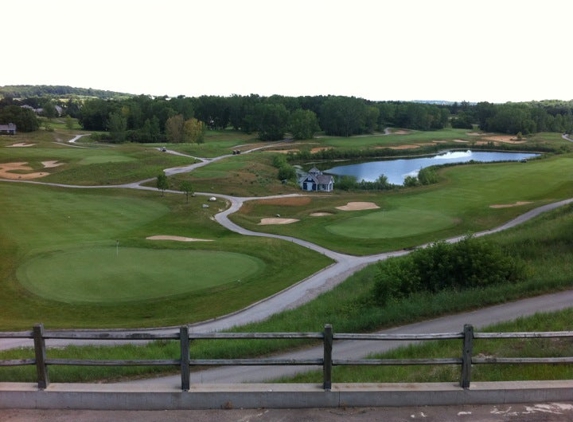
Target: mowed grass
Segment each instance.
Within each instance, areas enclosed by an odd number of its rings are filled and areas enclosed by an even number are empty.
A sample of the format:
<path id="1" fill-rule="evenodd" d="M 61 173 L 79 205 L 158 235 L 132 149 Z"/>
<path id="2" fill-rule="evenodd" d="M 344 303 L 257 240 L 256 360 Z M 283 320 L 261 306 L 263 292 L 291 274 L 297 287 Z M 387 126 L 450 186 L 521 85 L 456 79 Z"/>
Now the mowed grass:
<path id="1" fill-rule="evenodd" d="M 41 254 L 20 266 L 17 272 L 17 279 L 33 293 L 50 300 L 72 303 L 114 303 L 162 298 L 174 295 L 192 292 L 246 279 L 264 268 L 265 264 L 259 259 L 248 255 L 228 252 L 171 250 L 167 249 L 121 248 L 117 245 L 105 247 L 86 247 Z"/>
<path id="2" fill-rule="evenodd" d="M 101 144 L 80 144 L 72 145 L 64 142 L 74 137 L 65 132 L 49 132 L 39 131 L 34 133 L 0 138 L 0 163 L 26 162 L 35 172 L 42 171 L 50 174 L 37 180 L 43 182 L 47 182 L 87 186 L 102 185 L 116 185 L 155 177 L 166 168 L 188 165 L 194 163 L 196 159 L 159 152 L 156 147 L 145 145 L 123 144 L 119 145 Z M 58 165 L 52 168 L 46 168 L 42 163 L 47 161 L 55 161 Z M 28 147 L 11 147 L 12 144 L 34 144 Z"/>
<path id="3" fill-rule="evenodd" d="M 213 220 L 213 214 L 226 207 L 224 203 L 209 203 L 210 208 L 203 208 L 206 198 L 192 198 L 187 205 L 184 195 L 167 194 L 163 197 L 157 192 L 122 189 L 69 189 L 27 184 L 3 182 L 0 186 L 3 216 L 0 220 L 0 291 L 0 329 L 26 329 L 39 321 L 52 328 L 171 326 L 213 318 L 245 307 L 285 288 L 319 270 L 331 262 L 328 258 L 288 242 L 254 237 L 246 238 L 227 231 Z M 205 239 L 211 242 L 186 242 L 145 240 L 155 234 Z"/>
<path id="4" fill-rule="evenodd" d="M 298 237 L 338 251 L 360 255 L 412 247 L 432 241 L 493 228 L 535 207 L 573 196 L 573 173 L 569 170 L 573 164 L 573 156 L 568 154 L 522 163 L 470 164 L 443 168 L 439 171 L 441 182 L 427 187 L 358 194 L 310 194 L 307 201 L 289 204 L 264 200 L 252 201 L 231 217 L 238 224 L 254 230 Z M 341 211 L 336 208 L 353 201 L 374 202 L 380 209 L 357 211 Z M 272 217 L 277 214 L 285 218 L 299 219 L 296 223 L 284 225 L 259 225 L 262 218 Z M 314 212 L 328 213 L 323 217 L 311 217 Z"/>
<path id="5" fill-rule="evenodd" d="M 388 239 L 405 237 L 417 235 L 428 232 L 433 232 L 457 225 L 455 219 L 435 210 L 413 209 L 405 209 L 401 208 L 393 210 L 369 213 L 361 217 L 351 218 L 340 223 L 329 225 L 325 227 L 327 231 L 333 234 L 346 237 L 361 239 L 385 238 Z M 403 222 L 408 222 L 407 226 Z"/>

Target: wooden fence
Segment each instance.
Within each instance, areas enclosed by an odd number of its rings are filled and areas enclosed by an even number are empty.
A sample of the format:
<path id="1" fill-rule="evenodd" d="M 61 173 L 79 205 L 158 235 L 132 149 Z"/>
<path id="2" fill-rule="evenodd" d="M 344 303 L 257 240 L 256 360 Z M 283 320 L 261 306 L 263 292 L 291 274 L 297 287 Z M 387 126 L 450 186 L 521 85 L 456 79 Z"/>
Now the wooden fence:
<path id="1" fill-rule="evenodd" d="M 461 365 L 460 386 L 465 389 L 470 388 L 472 365 L 485 364 L 568 364 L 573 363 L 573 357 L 531 358 L 473 357 L 473 340 L 541 338 L 562 338 L 573 337 L 573 331 L 545 332 L 521 332 L 499 333 L 474 332 L 472 325 L 465 325 L 462 332 L 423 334 L 363 334 L 333 333 L 332 325 L 325 325 L 323 332 L 299 333 L 295 332 L 265 333 L 191 333 L 187 326 L 180 327 L 179 332 L 164 334 L 136 331 L 46 331 L 41 324 L 33 327 L 33 331 L 21 332 L 0 332 L 0 338 L 34 339 L 35 359 L 0 360 L 0 366 L 15 366 L 36 365 L 38 388 L 45 389 L 49 384 L 48 366 L 55 365 L 96 366 L 171 366 L 180 368 L 182 390 L 187 391 L 190 387 L 190 370 L 192 366 L 314 366 L 323 368 L 323 389 L 330 390 L 332 386 L 332 370 L 333 366 L 356 365 Z M 322 341 L 324 350 L 322 358 L 310 359 L 255 358 L 251 359 L 190 359 L 190 342 L 207 339 L 225 339 L 229 340 L 246 339 L 313 339 Z M 96 360 L 52 359 L 47 357 L 46 341 L 51 339 L 66 340 L 87 340 L 101 342 L 117 340 L 130 341 L 174 340 L 180 342 L 180 355 L 179 359 L 153 360 Z M 333 341 L 427 341 L 454 340 L 461 340 L 461 357 L 453 358 L 403 359 L 333 359 Z"/>

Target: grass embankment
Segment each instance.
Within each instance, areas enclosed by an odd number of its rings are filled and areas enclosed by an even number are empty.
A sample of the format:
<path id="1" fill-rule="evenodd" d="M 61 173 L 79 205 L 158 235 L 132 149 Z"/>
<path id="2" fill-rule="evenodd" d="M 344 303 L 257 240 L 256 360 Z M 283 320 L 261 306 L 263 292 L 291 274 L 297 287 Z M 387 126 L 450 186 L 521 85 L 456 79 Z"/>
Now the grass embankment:
<path id="1" fill-rule="evenodd" d="M 514 255 L 526 261 L 530 274 L 525 282 L 461 291 L 448 291 L 434 295 L 424 294 L 414 295 L 405 300 L 389 302 L 385 307 L 379 307 L 369 300 L 377 268 L 376 264 L 366 268 L 318 299 L 299 308 L 273 316 L 267 321 L 235 329 L 241 332 L 321 331 L 325 323 L 332 324 L 336 332 L 367 332 L 435 317 L 483 307 L 534 295 L 571 288 L 570 262 L 573 243 L 573 207 L 567 206 L 513 229 L 490 236 L 490 240 L 500 244 Z M 49 351 L 49 356 L 55 358 L 110 359 L 173 359 L 179 356 L 178 344 L 174 342 L 158 342 L 145 346 L 68 348 Z M 263 355 L 279 351 L 287 347 L 301 347 L 300 341 L 206 341 L 193 343 L 191 354 L 195 357 L 233 358 Z M 81 368 L 55 367 L 50 369 L 51 379 L 57 382 L 111 379 L 172 371 L 164 368 Z M 458 375 L 456 368 L 443 368 L 443 373 L 433 378 L 434 368 L 420 378 L 413 377 L 420 368 L 397 369 L 391 377 L 376 371 L 376 376 L 352 377 L 356 370 L 335 372 L 335 382 L 360 381 L 428 380 L 455 379 Z M 492 328 L 492 330 L 519 331 L 569 330 L 571 313 L 561 313 L 547 318 L 523 319 L 512 325 Z M 405 351 L 393 352 L 392 356 L 434 356 L 438 357 L 459 356 L 460 350 L 459 342 L 455 342 L 450 351 L 431 345 L 419 351 L 409 348 Z M 550 373 L 533 366 L 530 373 L 514 377 L 504 369 L 495 366 L 499 379 L 524 379 L 519 377 L 537 377 L 541 379 L 557 379 L 562 373 L 562 366 L 558 366 Z M 34 368 L 5 368 L 0 374 L 3 380 L 34 380 Z M 530 348 L 532 354 L 539 353 L 535 346 L 544 348 L 546 343 L 536 340 L 521 342 L 508 348 L 522 351 Z M 33 355 L 33 351 L 19 350 L 0 353 L 0 359 L 15 359 Z M 510 356 L 506 350 L 495 351 L 495 343 L 488 342 L 485 346 L 489 355 Z M 570 346 L 560 343 L 556 345 L 564 354 L 571 353 Z M 486 353 L 485 349 L 477 348 L 476 353 Z M 482 379 L 477 372 L 474 380 Z M 373 369 L 369 366 L 366 374 Z M 311 375 L 309 380 L 316 381 Z"/>
<path id="2" fill-rule="evenodd" d="M 331 249 L 351 254 L 362 255 L 411 247 L 465 233 L 472 233 L 493 228 L 531 209 L 552 201 L 571 197 L 573 190 L 573 175 L 569 170 L 573 162 L 573 155 L 561 155 L 525 163 L 475 164 L 443 168 L 439 172 L 442 182 L 431 186 L 373 193 L 352 194 L 310 195 L 306 201 L 260 200 L 247 203 L 230 218 L 238 224 L 251 230 L 298 237 Z M 359 211 L 343 211 L 337 208 L 352 201 L 367 201 L 376 204 L 380 209 Z M 259 226 L 261 219 L 276 216 L 300 220 L 292 224 Z M 314 213 L 321 213 L 321 217 L 313 217 Z"/>

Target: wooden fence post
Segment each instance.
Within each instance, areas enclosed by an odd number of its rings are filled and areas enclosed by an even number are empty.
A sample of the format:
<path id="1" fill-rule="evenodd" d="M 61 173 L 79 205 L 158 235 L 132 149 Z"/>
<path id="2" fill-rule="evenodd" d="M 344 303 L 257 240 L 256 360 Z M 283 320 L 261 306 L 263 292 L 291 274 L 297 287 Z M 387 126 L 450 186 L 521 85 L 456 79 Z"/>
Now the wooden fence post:
<path id="1" fill-rule="evenodd" d="M 472 361 L 473 349 L 473 326 L 468 324 L 467 323 L 464 327 L 463 349 L 462 354 L 462 362 L 461 375 L 460 386 L 465 389 L 469 389 L 471 380 Z"/>
<path id="2" fill-rule="evenodd" d="M 332 326 L 328 323 L 324 328 L 324 344 L 323 367 L 323 389 L 327 391 L 331 391 L 332 381 L 332 357 L 333 339 L 333 335 Z"/>
<path id="3" fill-rule="evenodd" d="M 189 334 L 189 330 L 188 326 L 181 326 L 180 329 L 180 345 L 181 361 L 180 365 L 181 373 L 181 387 L 183 391 L 188 391 L 190 387 L 190 349 Z"/>
<path id="4" fill-rule="evenodd" d="M 46 363 L 46 349 L 44 335 L 44 329 L 43 324 L 38 324 L 33 327 L 33 336 L 34 342 L 35 356 L 37 375 L 38 389 L 45 389 L 49 384 L 49 380 L 48 371 Z"/>

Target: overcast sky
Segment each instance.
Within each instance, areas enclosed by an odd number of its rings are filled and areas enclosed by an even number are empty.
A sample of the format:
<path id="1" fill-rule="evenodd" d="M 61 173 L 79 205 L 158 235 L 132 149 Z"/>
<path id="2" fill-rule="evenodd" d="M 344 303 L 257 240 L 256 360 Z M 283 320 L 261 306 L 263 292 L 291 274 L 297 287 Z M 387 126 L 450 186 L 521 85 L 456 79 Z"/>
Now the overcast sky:
<path id="1" fill-rule="evenodd" d="M 565 0 L 189 0 L 3 0 L 2 5 L 2 59 L 0 67 L 0 85 L 33 84 L 62 85 L 109 90 L 138 94 L 184 96 L 248 94 L 297 96 L 302 95 L 344 95 L 376 100 L 522 101 L 552 99 L 573 100 L 573 39 L 570 28 L 573 9 L 573 1 Z"/>

